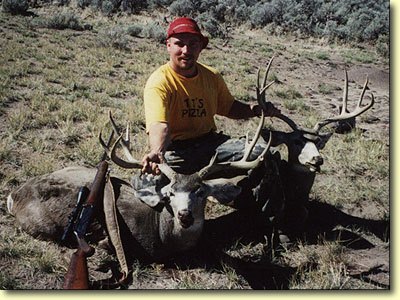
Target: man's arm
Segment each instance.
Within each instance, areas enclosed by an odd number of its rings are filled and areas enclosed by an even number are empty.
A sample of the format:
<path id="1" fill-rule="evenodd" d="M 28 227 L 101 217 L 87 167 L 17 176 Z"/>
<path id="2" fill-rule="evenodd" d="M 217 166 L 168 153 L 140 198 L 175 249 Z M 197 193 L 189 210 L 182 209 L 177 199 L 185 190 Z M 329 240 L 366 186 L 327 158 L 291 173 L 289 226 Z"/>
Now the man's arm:
<path id="1" fill-rule="evenodd" d="M 261 107 L 257 104 L 248 104 L 235 100 L 232 105 L 227 117 L 233 119 L 246 119 L 254 117 L 258 117 L 261 116 L 261 111 L 262 111 Z M 280 113 L 280 110 L 275 107 L 272 103 L 268 102 L 267 103 L 267 109 L 269 109 L 265 112 L 265 116 L 269 116 L 271 117 L 276 115 Z"/>
<path id="2" fill-rule="evenodd" d="M 163 155 L 166 149 L 170 142 L 170 138 L 168 124 L 164 122 L 158 122 L 151 125 L 148 132 L 149 140 L 150 152 L 145 155 L 142 160 L 143 167 L 142 172 L 152 173 L 155 174 L 159 174 L 159 169 L 157 168 L 157 164 L 163 162 Z"/>

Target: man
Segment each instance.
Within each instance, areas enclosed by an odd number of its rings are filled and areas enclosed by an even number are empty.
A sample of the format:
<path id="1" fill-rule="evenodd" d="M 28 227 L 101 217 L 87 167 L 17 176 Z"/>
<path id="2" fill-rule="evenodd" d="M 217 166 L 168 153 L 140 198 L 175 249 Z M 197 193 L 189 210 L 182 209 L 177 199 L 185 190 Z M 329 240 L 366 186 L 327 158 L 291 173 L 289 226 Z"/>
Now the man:
<path id="1" fill-rule="evenodd" d="M 182 17 L 174 20 L 169 26 L 167 32 L 167 50 L 170 57 L 169 62 L 156 70 L 147 81 L 144 92 L 144 99 L 146 122 L 146 129 L 148 133 L 150 150 L 143 158 L 143 172 L 147 173 L 160 174 L 157 165 L 165 158 L 172 167 L 183 173 L 191 173 L 205 166 L 218 148 L 218 160 L 233 160 L 240 159 L 240 157 L 233 157 L 233 153 L 244 146 L 244 142 L 232 141 L 228 136 L 216 133 L 214 118 L 216 114 L 235 119 L 244 119 L 261 116 L 261 107 L 256 104 L 246 104 L 235 100 L 229 91 L 221 75 L 214 69 L 198 62 L 199 55 L 208 43 L 208 38 L 203 35 L 196 22 L 190 18 Z M 268 111 L 264 112 L 266 116 L 273 116 L 281 112 L 269 102 Z"/>
<path id="2" fill-rule="evenodd" d="M 149 77 L 144 90 L 144 100 L 146 127 L 149 139 L 150 151 L 144 155 L 142 162 L 143 166 L 142 174 L 133 177 L 133 186 L 138 197 L 143 199 L 150 194 L 157 195 L 168 182 L 158 169 L 158 164 L 166 160 L 169 166 L 179 173 L 186 174 L 192 174 L 198 171 L 209 163 L 211 158 L 217 153 L 216 162 L 235 161 L 242 159 L 245 142 L 245 138 L 232 138 L 222 133 L 217 133 L 214 116 L 219 115 L 234 119 L 245 119 L 261 116 L 262 110 L 258 104 L 248 104 L 235 100 L 229 91 L 221 75 L 213 68 L 198 62 L 201 51 L 208 45 L 208 39 L 201 32 L 196 22 L 190 18 L 176 18 L 168 27 L 166 45 L 170 58 L 168 62 L 160 67 Z M 237 208 L 254 208 L 266 215 L 266 220 L 270 220 L 270 216 L 280 214 L 281 204 L 269 199 L 266 194 L 272 195 L 279 185 L 276 180 L 275 172 L 263 164 L 258 168 L 252 170 L 237 184 L 242 188 L 241 193 L 236 199 L 228 199 L 230 204 Z M 265 143 L 261 138 L 250 156 L 250 160 L 255 159 L 265 147 Z M 264 115 L 271 117 L 280 114 L 280 110 L 268 102 Z M 230 172 L 230 176 L 240 175 Z"/>

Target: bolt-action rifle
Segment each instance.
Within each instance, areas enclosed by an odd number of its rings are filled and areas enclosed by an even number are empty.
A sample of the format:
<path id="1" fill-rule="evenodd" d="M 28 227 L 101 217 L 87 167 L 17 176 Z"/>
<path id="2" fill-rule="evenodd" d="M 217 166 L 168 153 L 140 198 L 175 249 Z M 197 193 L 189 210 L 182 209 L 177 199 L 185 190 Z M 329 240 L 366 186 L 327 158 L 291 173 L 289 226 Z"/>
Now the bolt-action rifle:
<path id="1" fill-rule="evenodd" d="M 62 242 L 70 238 L 72 234 L 75 236 L 78 246 L 77 250 L 73 253 L 67 273 L 64 279 L 63 289 L 89 289 L 89 283 L 87 263 L 87 258 L 93 255 L 96 250 L 88 244 L 85 239 L 86 232 L 92 221 L 95 210 L 98 204 L 102 200 L 103 196 L 106 177 L 108 170 L 108 163 L 104 160 L 98 165 L 98 169 L 96 175 L 88 193 L 87 188 L 81 188 L 78 195 L 77 205 L 69 217 L 69 221 L 62 238 Z"/>

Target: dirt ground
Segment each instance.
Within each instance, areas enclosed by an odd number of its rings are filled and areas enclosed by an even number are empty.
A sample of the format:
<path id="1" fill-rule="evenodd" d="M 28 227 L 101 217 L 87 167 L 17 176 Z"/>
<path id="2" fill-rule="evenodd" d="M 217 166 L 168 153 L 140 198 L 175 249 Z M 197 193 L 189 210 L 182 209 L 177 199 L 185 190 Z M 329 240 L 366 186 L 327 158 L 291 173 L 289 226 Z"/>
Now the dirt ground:
<path id="1" fill-rule="evenodd" d="M 274 264 L 262 257 L 262 242 L 253 237 L 251 217 L 226 209 L 221 213 L 216 211 L 220 208 L 211 203 L 207 203 L 208 212 L 203 244 L 182 256 L 176 257 L 161 263 L 137 267 L 134 271 L 133 280 L 127 289 L 175 289 L 179 288 L 196 289 L 287 289 L 292 276 L 298 271 L 296 264 Z M 341 57 L 333 52 L 328 60 L 303 60 L 295 64 L 290 54 L 277 55 L 274 61 L 274 71 L 279 79 L 298 90 L 312 107 L 321 114 L 321 118 L 335 115 L 341 102 L 340 90 L 343 86 L 344 68 L 348 70 L 350 86 L 349 95 L 351 109 L 358 98 L 366 77 L 369 77 L 369 91 L 375 95 L 375 104 L 368 115 L 360 119 L 357 127 L 366 131 L 364 137 L 384 139 L 388 148 L 390 144 L 390 70 L 389 65 L 357 62 L 345 63 Z M 313 199 L 310 203 L 314 224 L 318 224 L 320 228 L 309 228 L 310 237 L 314 238 L 323 231 L 332 241 L 339 236 L 344 240 L 348 240 L 343 258 L 346 262 L 346 275 L 362 289 L 390 289 L 390 248 L 388 244 L 387 222 L 373 219 L 377 216 L 381 216 L 378 206 L 369 202 L 361 207 L 345 207 L 340 210 L 328 205 L 324 205 Z M 1 266 L 0 270 L 5 270 L 19 281 L 28 280 L 31 287 L 35 289 L 60 288 L 65 267 L 74 250 L 66 249 L 48 242 L 32 241 L 34 247 L 45 248 L 60 254 L 60 262 L 63 266 L 56 274 L 27 274 L 33 267 L 27 266 L 16 274 L 9 267 Z M 106 270 L 112 264 L 105 250 L 97 248 L 95 256 L 89 261 L 91 277 L 96 280 L 109 277 L 111 270 Z M 5 199 L 7 195 L 2 191 L 0 209 L 0 231 L 3 239 L 8 241 L 12 237 L 17 239 L 20 232 L 15 228 L 14 220 L 6 211 Z M 254 246 L 246 252 L 235 255 L 234 251 L 228 255 L 223 251 L 209 251 L 213 247 L 220 250 L 237 238 L 241 233 L 246 238 L 240 241 Z M 344 228 L 328 222 L 333 215 L 344 224 L 360 226 L 368 233 L 368 240 Z M 317 88 L 322 84 L 335 88 L 334 95 L 321 95 Z M 301 124 L 303 117 L 281 107 L 283 112 Z M 13 265 L 8 260 L 10 254 L 0 249 L 0 263 Z M 4 124 L 7 120 L 7 112 L 0 115 L 0 131 L 4 130 Z M 16 254 L 13 258 L 13 263 L 21 258 Z M 308 268 L 312 269 L 312 264 L 306 264 Z M 310 248 L 319 246 L 314 243 Z M 255 262 L 253 257 L 259 257 Z M 226 44 L 227 49 L 232 46 Z"/>

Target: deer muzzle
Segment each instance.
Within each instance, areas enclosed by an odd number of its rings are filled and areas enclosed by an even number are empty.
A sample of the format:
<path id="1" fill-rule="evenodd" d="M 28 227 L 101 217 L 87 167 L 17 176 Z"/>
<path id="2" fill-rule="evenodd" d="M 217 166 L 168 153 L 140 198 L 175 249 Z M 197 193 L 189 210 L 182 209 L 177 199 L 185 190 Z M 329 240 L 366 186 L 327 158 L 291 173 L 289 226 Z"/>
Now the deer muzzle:
<path id="1" fill-rule="evenodd" d="M 192 213 L 187 209 L 183 209 L 178 212 L 178 218 L 180 225 L 184 228 L 189 228 L 194 223 L 194 219 Z"/>
<path id="2" fill-rule="evenodd" d="M 312 173 L 313 172 L 320 172 L 321 167 L 323 164 L 323 158 L 320 156 L 314 156 L 306 165 Z"/>

